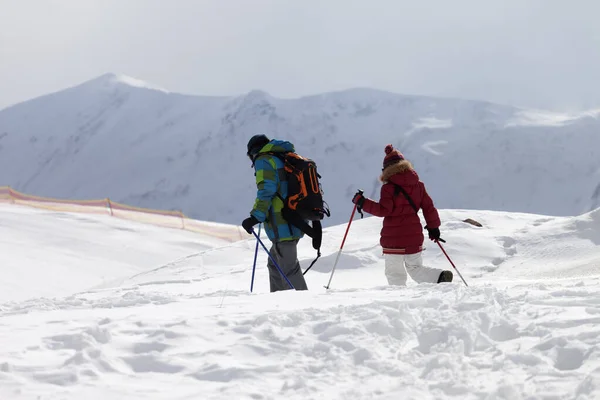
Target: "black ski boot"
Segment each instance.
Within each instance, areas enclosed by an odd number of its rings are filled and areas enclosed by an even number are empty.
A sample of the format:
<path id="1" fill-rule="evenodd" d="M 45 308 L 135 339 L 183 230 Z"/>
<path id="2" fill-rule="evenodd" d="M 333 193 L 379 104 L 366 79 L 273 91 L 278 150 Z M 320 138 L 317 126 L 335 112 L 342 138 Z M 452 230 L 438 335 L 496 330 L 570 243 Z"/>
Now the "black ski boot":
<path id="1" fill-rule="evenodd" d="M 445 270 L 440 273 L 437 284 L 438 283 L 447 282 L 452 282 L 453 278 L 453 274 L 451 271 L 447 270 Z"/>

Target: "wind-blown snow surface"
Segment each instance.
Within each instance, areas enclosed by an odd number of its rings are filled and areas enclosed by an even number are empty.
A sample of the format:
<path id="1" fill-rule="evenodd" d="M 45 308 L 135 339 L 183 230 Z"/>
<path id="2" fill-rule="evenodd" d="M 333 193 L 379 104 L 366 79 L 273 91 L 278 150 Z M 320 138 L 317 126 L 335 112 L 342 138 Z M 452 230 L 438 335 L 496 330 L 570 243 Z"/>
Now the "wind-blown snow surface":
<path id="1" fill-rule="evenodd" d="M 165 230 L 151 225 L 129 223 L 120 219 L 93 215 L 32 210 L 28 208 L 0 205 L 0 240 L 3 257 L 0 267 L 0 302 L 10 300 L 22 300 L 34 296 L 54 296 L 86 289 L 109 282 L 121 277 L 125 278 L 146 270 L 154 265 L 160 265 L 197 251 L 225 245 L 230 242 L 214 237 L 202 236 L 188 231 L 172 229 L 165 236 Z M 6 257 L 12 253 L 19 256 Z M 32 275 L 37 279 L 29 279 Z"/>
<path id="2" fill-rule="evenodd" d="M 369 218 L 354 221 L 329 291 L 324 290 L 345 226 L 336 226 L 326 230 L 322 259 L 306 275 L 310 291 L 268 293 L 265 253 L 259 252 L 254 293 L 249 293 L 254 243 L 251 239 L 222 247 L 199 235 L 197 251 L 192 244 L 176 249 L 181 232 L 122 221 L 115 225 L 109 217 L 95 217 L 92 222 L 77 215 L 52 213 L 2 206 L 2 220 L 20 219 L 20 246 L 6 239 L 18 228 L 15 223 L 4 224 L 0 252 L 13 266 L 30 269 L 23 282 L 36 287 L 64 280 L 75 281 L 53 297 L 21 299 L 0 303 L 0 399 L 323 399 L 596 399 L 600 394 L 600 210 L 574 218 L 478 211 L 441 211 L 444 245 L 470 285 L 467 289 L 458 278 L 452 284 L 413 284 L 406 288 L 390 288 L 384 283 L 383 262 L 377 242 L 381 219 Z M 48 273 L 63 268 L 65 248 L 74 256 L 132 265 L 131 276 L 85 289 L 85 274 L 98 275 L 87 261 L 78 275 Z M 38 230 L 53 218 L 65 225 L 63 246 L 42 246 Z M 174 261 L 148 262 L 144 270 L 140 255 L 149 249 L 170 251 Z M 423 257 L 428 265 L 449 267 L 438 247 L 429 243 Z M 305 239 L 299 249 L 304 269 L 315 253 Z M 481 228 L 462 222 L 468 216 L 484 224 Z M 131 229 L 131 236 L 115 241 L 124 229 Z M 133 257 L 118 250 L 123 244 L 130 247 Z M 95 245 L 83 243 L 82 237 L 94 238 Z M 8 284 L 0 278 L 2 293 Z M 143 240 L 153 236 L 152 247 Z"/>
<path id="3" fill-rule="evenodd" d="M 144 207 L 183 210 L 187 215 L 204 220 L 239 224 L 248 214 L 255 196 L 254 175 L 245 153 L 247 140 L 256 133 L 291 140 L 299 153 L 315 160 L 323 177 L 322 184 L 333 215 L 324 222 L 329 226 L 347 221 L 349 200 L 355 191 L 362 188 L 368 195 L 378 197 L 379 187 L 378 178 L 386 143 L 393 143 L 413 162 L 439 208 L 504 210 L 554 215 L 576 215 L 600 206 L 600 122 L 597 111 L 575 115 L 561 115 L 524 110 L 482 102 L 400 95 L 368 89 L 357 89 L 293 99 L 278 99 L 258 90 L 237 97 L 205 97 L 174 94 L 126 76 L 109 74 L 67 90 L 35 99 L 0 111 L 0 183 L 36 195 L 71 198 L 104 198 Z"/>

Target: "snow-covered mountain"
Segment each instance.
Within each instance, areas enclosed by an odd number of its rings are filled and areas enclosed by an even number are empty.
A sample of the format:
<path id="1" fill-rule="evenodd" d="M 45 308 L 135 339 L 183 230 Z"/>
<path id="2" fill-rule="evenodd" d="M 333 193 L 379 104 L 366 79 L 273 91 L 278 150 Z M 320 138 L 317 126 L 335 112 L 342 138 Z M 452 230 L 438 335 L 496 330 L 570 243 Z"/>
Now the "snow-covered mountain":
<path id="1" fill-rule="evenodd" d="M 393 143 L 412 161 L 439 207 L 502 210 L 557 215 L 575 215 L 600 206 L 600 111 L 573 116 L 530 111 L 483 102 L 401 95 L 367 89 L 356 89 L 295 99 L 277 99 L 259 90 L 233 97 L 206 97 L 175 94 L 126 76 L 108 74 L 77 86 L 0 110 L 0 182 L 25 192 L 45 196 L 76 198 L 104 198 L 144 207 L 181 210 L 193 218 L 239 224 L 251 208 L 255 192 L 253 169 L 245 155 L 247 140 L 255 133 L 291 140 L 299 153 L 315 160 L 320 168 L 326 198 L 333 215 L 325 224 L 341 223 L 348 219 L 352 206 L 349 198 L 360 187 L 370 196 L 378 197 L 379 187 L 378 179 L 386 143 Z"/>

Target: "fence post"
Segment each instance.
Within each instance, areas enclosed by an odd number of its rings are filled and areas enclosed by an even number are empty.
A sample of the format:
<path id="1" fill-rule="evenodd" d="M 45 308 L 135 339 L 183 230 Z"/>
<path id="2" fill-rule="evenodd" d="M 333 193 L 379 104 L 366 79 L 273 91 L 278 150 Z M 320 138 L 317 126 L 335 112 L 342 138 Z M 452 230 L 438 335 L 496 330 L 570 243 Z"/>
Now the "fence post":
<path id="1" fill-rule="evenodd" d="M 106 198 L 107 205 L 111 216 L 114 216 L 112 208 L 110 199 L 108 198 Z"/>
<path id="2" fill-rule="evenodd" d="M 181 229 L 185 230 L 185 223 L 184 221 L 185 217 L 182 211 L 179 211 L 182 223 L 182 227 Z"/>

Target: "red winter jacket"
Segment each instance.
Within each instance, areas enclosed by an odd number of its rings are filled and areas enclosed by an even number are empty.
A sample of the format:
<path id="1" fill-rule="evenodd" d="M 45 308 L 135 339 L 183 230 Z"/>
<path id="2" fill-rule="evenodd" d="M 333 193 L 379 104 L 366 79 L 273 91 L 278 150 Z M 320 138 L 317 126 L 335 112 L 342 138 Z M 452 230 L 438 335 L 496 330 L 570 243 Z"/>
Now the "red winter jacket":
<path id="1" fill-rule="evenodd" d="M 379 203 L 366 198 L 363 204 L 363 211 L 378 217 L 384 217 L 380 241 L 384 254 L 413 254 L 421 251 L 424 238 L 423 227 L 418 216 L 402 192 L 395 196 L 395 184 L 401 185 L 414 202 L 418 209 L 422 210 L 428 228 L 438 228 L 441 224 L 437 210 L 434 205 L 423 184 L 409 162 L 405 160 L 385 169 L 380 179 L 384 184 L 381 189 L 381 198 Z"/>

